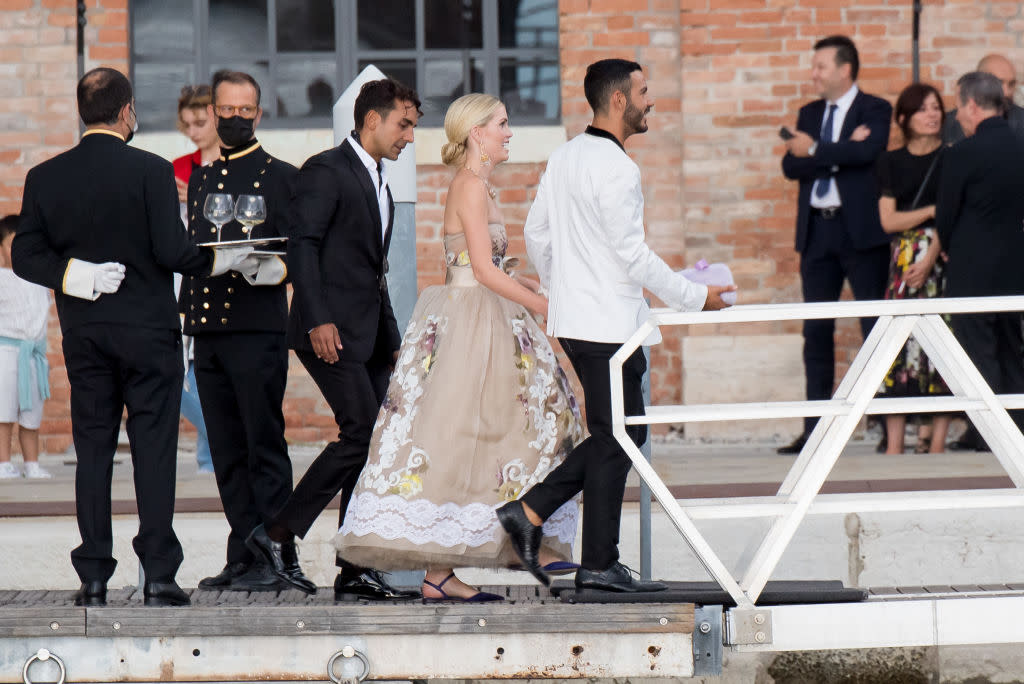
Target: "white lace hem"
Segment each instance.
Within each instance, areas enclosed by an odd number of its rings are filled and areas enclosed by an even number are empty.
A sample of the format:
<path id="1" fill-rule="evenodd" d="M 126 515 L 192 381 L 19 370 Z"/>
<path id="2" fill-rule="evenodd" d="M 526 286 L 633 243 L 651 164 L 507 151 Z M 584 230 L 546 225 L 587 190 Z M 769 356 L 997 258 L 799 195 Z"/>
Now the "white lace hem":
<path id="1" fill-rule="evenodd" d="M 503 532 L 494 512 L 495 507 L 480 502 L 462 506 L 451 502 L 439 504 L 423 499 L 409 501 L 398 495 L 379 496 L 373 492 L 363 491 L 354 496 L 338 534 L 360 537 L 372 534 L 389 541 L 403 539 L 418 545 L 433 543 L 445 547 L 465 546 L 476 547 L 499 541 Z M 575 538 L 577 529 L 578 505 L 575 499 L 561 506 L 543 525 L 543 535 L 571 546 Z"/>

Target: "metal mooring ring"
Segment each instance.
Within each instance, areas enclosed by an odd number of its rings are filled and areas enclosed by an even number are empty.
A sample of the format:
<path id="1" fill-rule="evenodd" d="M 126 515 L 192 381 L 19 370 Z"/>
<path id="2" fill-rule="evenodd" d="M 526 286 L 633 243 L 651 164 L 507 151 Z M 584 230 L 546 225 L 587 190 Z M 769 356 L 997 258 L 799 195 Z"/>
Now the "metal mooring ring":
<path id="1" fill-rule="evenodd" d="M 352 680 L 348 678 L 343 679 L 335 675 L 335 665 L 339 658 L 356 658 L 362 663 L 362 671 L 354 678 L 359 682 L 363 682 L 368 676 L 370 672 L 370 665 L 368 659 L 365 654 L 351 646 L 345 646 L 343 649 L 335 653 L 329 660 L 327 668 L 328 678 L 335 684 L 340 684 Z"/>
<path id="2" fill-rule="evenodd" d="M 58 665 L 60 672 L 60 676 L 55 684 L 64 684 L 66 677 L 66 668 L 61 658 L 44 648 L 40 648 L 37 652 L 27 659 L 23 668 L 23 680 L 24 684 L 34 684 L 29 677 L 29 670 L 31 665 L 37 661 L 44 661 L 52 659 Z"/>

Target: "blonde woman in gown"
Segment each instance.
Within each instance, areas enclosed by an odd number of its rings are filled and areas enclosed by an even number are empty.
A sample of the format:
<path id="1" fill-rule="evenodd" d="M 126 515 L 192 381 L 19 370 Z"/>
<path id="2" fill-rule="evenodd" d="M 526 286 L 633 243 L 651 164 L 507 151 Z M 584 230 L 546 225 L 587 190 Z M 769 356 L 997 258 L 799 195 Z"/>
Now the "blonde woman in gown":
<path id="1" fill-rule="evenodd" d="M 532 314 L 547 314 L 547 301 L 537 283 L 509 272 L 515 260 L 505 258 L 508 243 L 501 213 L 488 180 L 493 167 L 509 158 L 508 142 L 512 135 L 505 107 L 493 96 L 472 93 L 453 102 L 446 116 L 443 161 L 458 170 L 448 190 L 444 219 L 446 285 L 427 288 L 417 301 L 372 437 L 369 460 L 360 477 L 335 543 L 341 556 L 355 564 L 384 569 L 427 569 L 422 596 L 427 600 L 490 601 L 503 597 L 479 591 L 455 577 L 453 567 L 511 567 L 519 561 L 493 510 L 518 497 L 559 463 L 584 436 L 576 399 L 546 337 Z M 569 501 L 544 524 L 541 562 L 550 570 L 572 570 L 571 547 L 577 529 L 578 502 Z"/>

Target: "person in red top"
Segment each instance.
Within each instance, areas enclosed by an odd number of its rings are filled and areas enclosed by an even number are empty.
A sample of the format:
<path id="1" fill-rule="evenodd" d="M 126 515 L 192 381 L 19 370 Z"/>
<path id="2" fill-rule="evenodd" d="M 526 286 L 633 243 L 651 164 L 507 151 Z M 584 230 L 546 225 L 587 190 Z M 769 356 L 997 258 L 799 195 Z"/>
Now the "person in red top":
<path id="1" fill-rule="evenodd" d="M 178 101 L 177 128 L 198 147 L 195 152 L 176 158 L 173 163 L 180 203 L 185 203 L 189 178 L 193 170 L 197 167 L 209 164 L 220 157 L 220 142 L 213 117 L 209 116 L 207 107 L 212 101 L 212 93 L 209 85 L 203 84 L 194 86 L 188 85 L 183 87 Z"/>
<path id="2" fill-rule="evenodd" d="M 183 87 L 178 101 L 177 128 L 197 146 L 196 151 L 173 160 L 174 171 L 183 222 L 188 223 L 185 208 L 189 178 L 195 168 L 210 164 L 220 157 L 220 143 L 214 118 L 209 115 L 207 107 L 212 101 L 212 92 L 209 85 L 187 85 Z M 191 337 L 182 337 L 187 363 L 180 413 L 195 426 L 197 433 L 196 455 L 199 472 L 213 473 L 213 465 L 206 427 L 196 386 Z M 180 277 L 175 273 L 175 292 L 180 286 Z"/>

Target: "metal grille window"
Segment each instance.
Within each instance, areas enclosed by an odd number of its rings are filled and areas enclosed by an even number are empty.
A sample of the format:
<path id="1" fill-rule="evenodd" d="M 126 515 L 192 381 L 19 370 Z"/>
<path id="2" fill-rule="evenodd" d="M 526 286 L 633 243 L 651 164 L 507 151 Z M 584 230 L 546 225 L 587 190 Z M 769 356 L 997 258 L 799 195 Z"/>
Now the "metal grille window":
<path id="1" fill-rule="evenodd" d="M 150 130 L 166 130 L 174 127 L 177 95 L 183 84 L 208 81 L 215 70 L 227 67 L 249 72 L 261 83 L 265 126 L 283 128 L 330 127 L 332 106 L 344 86 L 368 64 L 373 64 L 390 76 L 415 87 L 424 103 L 424 125 L 440 125 L 448 103 L 468 91 L 500 93 L 515 124 L 556 123 L 560 117 L 557 0 L 131 0 L 131 62 L 140 124 Z"/>

